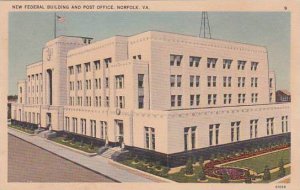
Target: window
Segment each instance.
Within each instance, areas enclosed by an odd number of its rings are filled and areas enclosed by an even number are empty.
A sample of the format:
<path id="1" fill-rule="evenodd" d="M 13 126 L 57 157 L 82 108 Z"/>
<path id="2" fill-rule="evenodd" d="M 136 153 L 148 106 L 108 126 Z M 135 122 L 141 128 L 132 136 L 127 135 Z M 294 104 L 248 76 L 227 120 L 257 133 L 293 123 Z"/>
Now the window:
<path id="1" fill-rule="evenodd" d="M 184 149 L 185 151 L 195 149 L 196 147 L 196 126 L 192 126 L 194 127 L 185 127 L 184 130 Z"/>
<path id="2" fill-rule="evenodd" d="M 139 109 L 144 108 L 144 96 L 139 96 L 138 99 L 138 107 Z"/>
<path id="3" fill-rule="evenodd" d="M 81 133 L 85 135 L 86 135 L 86 119 L 82 119 L 80 120 L 81 122 Z"/>
<path id="4" fill-rule="evenodd" d="M 223 78 L 223 87 L 226 87 L 227 85 L 227 77 L 225 75 Z"/>
<path id="5" fill-rule="evenodd" d="M 144 74 L 138 74 L 138 88 L 144 88 Z"/>
<path id="6" fill-rule="evenodd" d="M 231 59 L 223 59 L 223 69 L 230 69 L 232 61 Z"/>
<path id="7" fill-rule="evenodd" d="M 245 103 L 245 100 L 246 94 L 238 94 L 238 103 Z"/>
<path id="8" fill-rule="evenodd" d="M 90 72 L 91 70 L 91 64 L 90 63 L 86 63 L 84 64 L 85 70 L 85 72 Z"/>
<path id="9" fill-rule="evenodd" d="M 100 68 L 100 60 L 96 60 L 95 62 L 94 60 L 94 66 L 95 70 L 99 70 Z"/>
<path id="10" fill-rule="evenodd" d="M 181 87 L 181 83 L 182 75 L 177 75 L 177 87 Z"/>
<path id="11" fill-rule="evenodd" d="M 73 75 L 74 73 L 74 67 L 73 66 L 69 66 L 69 75 Z"/>
<path id="12" fill-rule="evenodd" d="M 269 102 L 272 102 L 272 99 L 273 93 L 270 93 L 269 96 Z"/>
<path id="13" fill-rule="evenodd" d="M 109 80 L 107 76 L 105 79 L 105 84 L 106 88 L 109 88 Z"/>
<path id="14" fill-rule="evenodd" d="M 109 107 L 109 98 L 110 97 L 106 96 L 106 107 Z"/>
<path id="15" fill-rule="evenodd" d="M 250 139 L 255 138 L 257 138 L 257 133 L 258 119 L 254 119 L 256 120 L 250 120 Z"/>
<path id="16" fill-rule="evenodd" d="M 251 103 L 257 103 L 258 99 L 258 93 L 252 93 L 251 96 Z"/>
<path id="17" fill-rule="evenodd" d="M 219 143 L 219 130 L 220 124 L 210 124 L 209 127 L 209 144 L 210 146 L 214 145 L 218 145 Z M 214 133 L 215 135 L 215 140 L 214 137 Z"/>
<path id="18" fill-rule="evenodd" d="M 171 107 L 175 107 L 175 100 L 176 96 L 175 95 L 171 95 Z"/>
<path id="19" fill-rule="evenodd" d="M 207 83 L 208 87 L 216 87 L 216 81 L 217 77 L 215 76 L 207 76 Z"/>
<path id="20" fill-rule="evenodd" d="M 245 77 L 238 77 L 238 87 L 245 87 Z"/>
<path id="21" fill-rule="evenodd" d="M 125 96 L 116 96 L 116 106 L 119 108 L 125 108 Z"/>
<path id="22" fill-rule="evenodd" d="M 124 88 L 124 75 L 116 75 L 115 77 L 116 89 L 120 89 Z"/>
<path id="23" fill-rule="evenodd" d="M 76 69 L 78 74 L 81 73 L 81 65 L 79 64 L 80 65 L 76 65 Z"/>
<path id="24" fill-rule="evenodd" d="M 184 56 L 180 55 L 176 55 L 172 54 L 170 56 L 170 66 L 180 66 L 181 65 L 182 57 Z"/>
<path id="25" fill-rule="evenodd" d="M 256 71 L 257 70 L 258 62 L 251 62 L 251 69 L 252 71 Z"/>
<path id="26" fill-rule="evenodd" d="M 199 87 L 200 85 L 200 76 L 196 76 L 196 84 L 195 82 L 196 87 Z"/>
<path id="27" fill-rule="evenodd" d="M 112 58 L 106 58 L 105 60 L 104 58 L 105 67 L 108 68 L 108 65 L 112 62 Z"/>
<path id="28" fill-rule="evenodd" d="M 72 124 L 73 129 L 72 130 L 73 132 L 77 132 L 77 118 L 72 117 L 74 118 L 72 118 L 72 122 L 73 126 Z"/>
<path id="29" fill-rule="evenodd" d="M 231 122 L 231 142 L 235 142 L 240 140 L 240 121 L 235 121 L 237 122 Z"/>
<path id="30" fill-rule="evenodd" d="M 177 105 L 179 108 L 182 104 L 182 95 L 177 95 Z"/>
<path id="31" fill-rule="evenodd" d="M 91 131 L 89 132 L 91 132 L 91 136 L 95 138 L 96 138 L 96 132 L 97 134 L 96 129 L 96 121 L 94 120 L 90 120 L 91 127 L 90 125 L 91 129 L 90 127 Z"/>
<path id="32" fill-rule="evenodd" d="M 216 67 L 217 59 L 218 58 L 207 58 L 207 68 L 215 68 Z"/>
<path id="33" fill-rule="evenodd" d="M 198 67 L 200 62 L 201 57 L 198 57 L 190 56 L 189 61 L 189 66 L 192 67 Z"/>
<path id="34" fill-rule="evenodd" d="M 208 94 L 208 105 L 212 105 L 211 104 L 215 105 L 217 101 L 217 94 Z"/>
<path id="35" fill-rule="evenodd" d="M 190 95 L 190 106 L 193 106 L 194 104 L 194 99 L 195 95 Z"/>
<path id="36" fill-rule="evenodd" d="M 274 118 L 268 118 L 266 119 L 267 125 L 267 135 L 273 135 L 274 133 Z"/>
<path id="37" fill-rule="evenodd" d="M 271 77 L 269 80 L 269 88 L 272 88 L 272 84 L 273 80 Z"/>
<path id="38" fill-rule="evenodd" d="M 238 70 L 244 70 L 245 69 L 246 61 L 238 60 Z"/>
<path id="39" fill-rule="evenodd" d="M 200 104 L 200 94 L 197 94 L 196 97 L 196 105 L 199 106 Z"/>
<path id="40" fill-rule="evenodd" d="M 175 75 L 171 75 L 170 78 L 170 86 L 173 87 L 175 86 Z"/>
<path id="41" fill-rule="evenodd" d="M 155 129 L 151 127 L 144 127 L 144 131 L 145 143 L 145 148 L 151 150 L 155 150 Z"/>
<path id="42" fill-rule="evenodd" d="M 216 78 L 218 77 L 214 76 L 213 77 L 213 87 L 216 87 Z"/>
<path id="43" fill-rule="evenodd" d="M 142 56 L 140 55 L 137 55 L 133 56 L 133 59 L 136 59 L 141 60 L 142 58 Z"/>
<path id="44" fill-rule="evenodd" d="M 192 75 L 190 75 L 190 87 L 193 87 L 194 85 L 194 76 Z"/>

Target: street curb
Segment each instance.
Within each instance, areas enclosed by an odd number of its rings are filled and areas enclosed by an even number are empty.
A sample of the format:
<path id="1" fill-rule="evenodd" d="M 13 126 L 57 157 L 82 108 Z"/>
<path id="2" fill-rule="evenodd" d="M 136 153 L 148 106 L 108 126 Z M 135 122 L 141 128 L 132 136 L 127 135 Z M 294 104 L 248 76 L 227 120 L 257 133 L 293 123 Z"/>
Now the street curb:
<path id="1" fill-rule="evenodd" d="M 139 170 L 135 168 L 130 167 L 126 165 L 119 163 L 110 159 L 109 160 L 110 163 L 118 165 L 127 169 L 142 173 L 145 175 L 152 176 L 150 177 L 156 178 L 164 182 L 173 183 L 178 183 L 176 182 L 171 180 L 158 176 L 152 174 L 141 170 Z M 160 183 L 162 182 L 158 182 L 156 183 Z"/>

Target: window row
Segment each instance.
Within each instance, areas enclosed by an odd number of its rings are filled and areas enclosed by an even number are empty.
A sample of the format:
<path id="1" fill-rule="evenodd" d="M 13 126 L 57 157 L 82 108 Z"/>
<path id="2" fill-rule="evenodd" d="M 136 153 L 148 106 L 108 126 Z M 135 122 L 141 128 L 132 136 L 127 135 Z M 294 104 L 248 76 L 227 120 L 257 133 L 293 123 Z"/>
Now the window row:
<path id="1" fill-rule="evenodd" d="M 71 96 L 69 98 L 69 105 L 72 106 L 91 106 L 100 107 L 102 106 L 101 102 L 101 96 L 95 96 L 94 99 L 93 103 L 92 101 L 92 97 L 90 96 L 86 96 L 84 102 L 83 101 L 83 97 L 81 96 L 77 96 L 76 101 L 75 103 L 75 97 Z M 124 96 L 120 96 L 116 98 L 116 106 L 118 106 L 120 108 L 124 108 L 125 106 L 125 98 Z M 109 98 L 110 97 L 106 96 L 105 103 L 105 107 L 109 107 Z"/>
<path id="2" fill-rule="evenodd" d="M 73 75 L 75 72 L 79 74 L 82 73 L 82 64 L 78 64 L 74 66 L 70 66 L 68 67 L 69 71 L 69 75 Z M 100 70 L 101 66 L 100 60 L 96 60 L 92 62 L 93 64 L 94 71 L 95 70 Z M 91 62 L 88 62 L 83 64 L 84 66 L 84 71 L 87 72 L 91 72 Z M 112 62 L 112 58 L 107 58 L 103 60 L 103 64 L 104 63 L 106 68 L 108 68 L 108 65 Z"/>
<path id="3" fill-rule="evenodd" d="M 181 66 L 183 55 L 179 55 L 171 54 L 170 57 L 170 66 Z M 201 57 L 195 56 L 189 56 L 189 66 L 192 67 L 199 67 L 201 59 Z M 207 63 L 207 68 L 216 68 L 216 66 L 218 62 L 219 59 L 217 58 L 208 57 L 206 61 Z M 222 68 L 225 69 L 230 69 L 232 64 L 233 59 L 223 59 L 222 62 Z M 242 60 L 238 60 L 237 63 L 237 69 L 240 70 L 245 70 L 245 68 L 247 61 Z M 250 68 L 251 71 L 256 71 L 258 66 L 258 62 L 251 61 Z"/>
<path id="4" fill-rule="evenodd" d="M 182 101 L 183 95 L 171 95 L 171 107 L 181 107 L 182 105 Z M 190 97 L 190 106 L 195 106 L 193 105 L 199 106 L 200 104 L 200 94 L 191 94 Z M 216 105 L 217 103 L 217 99 L 218 95 L 216 94 L 208 94 L 207 97 L 207 104 L 210 105 Z M 223 94 L 223 104 L 225 105 L 229 104 L 228 105 L 232 103 L 232 94 Z M 246 94 L 244 93 L 240 93 L 238 94 L 237 95 L 237 103 L 241 104 L 246 102 Z M 258 93 L 251 93 L 251 103 L 258 103 Z"/>

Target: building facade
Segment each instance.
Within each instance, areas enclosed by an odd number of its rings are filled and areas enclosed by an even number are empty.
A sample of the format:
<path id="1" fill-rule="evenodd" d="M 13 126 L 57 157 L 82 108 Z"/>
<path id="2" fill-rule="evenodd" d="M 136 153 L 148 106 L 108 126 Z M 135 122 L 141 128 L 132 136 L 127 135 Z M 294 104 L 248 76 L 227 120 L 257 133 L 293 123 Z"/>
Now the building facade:
<path id="1" fill-rule="evenodd" d="M 27 79 L 18 83 L 18 103 L 12 105 L 13 119 L 39 124 L 43 127 L 48 127 L 56 131 L 64 131 L 91 137 L 110 143 L 120 143 L 130 148 L 166 155 L 178 154 L 207 148 L 290 133 L 289 117 L 290 113 L 289 103 L 277 104 L 275 100 L 275 92 L 276 88 L 275 73 L 269 70 L 268 56 L 266 47 L 219 40 L 200 38 L 192 36 L 156 31 L 149 31 L 131 36 L 117 36 L 97 42 L 91 43 L 92 38 L 65 36 L 61 36 L 48 42 L 43 49 L 43 60 L 27 66 Z"/>

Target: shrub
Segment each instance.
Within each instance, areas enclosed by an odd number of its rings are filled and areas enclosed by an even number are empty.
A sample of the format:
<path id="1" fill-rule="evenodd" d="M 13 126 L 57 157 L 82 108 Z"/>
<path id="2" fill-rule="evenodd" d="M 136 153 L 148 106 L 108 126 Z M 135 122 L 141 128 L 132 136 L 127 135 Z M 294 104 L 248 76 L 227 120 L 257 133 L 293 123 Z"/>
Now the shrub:
<path id="1" fill-rule="evenodd" d="M 279 163 L 279 170 L 278 177 L 284 177 L 285 175 L 285 171 L 283 159 L 281 157 L 281 159 Z"/>
<path id="2" fill-rule="evenodd" d="M 200 180 L 206 180 L 206 176 L 203 169 L 203 165 L 201 163 L 200 166 L 198 175 L 200 176 L 198 176 Z"/>
<path id="3" fill-rule="evenodd" d="M 161 170 L 162 169 L 161 162 L 160 161 L 156 161 L 155 166 L 156 164 L 155 168 L 158 170 Z"/>
<path id="4" fill-rule="evenodd" d="M 249 171 L 248 169 L 245 173 L 245 183 L 252 183 L 251 176 Z"/>
<path id="5" fill-rule="evenodd" d="M 89 148 L 91 150 L 95 149 L 94 148 L 94 146 L 93 142 L 91 142 Z"/>
<path id="6" fill-rule="evenodd" d="M 200 156 L 199 159 L 199 164 L 202 165 L 204 164 L 204 160 L 203 156 Z"/>
<path id="7" fill-rule="evenodd" d="M 213 161 L 215 158 L 215 154 L 212 153 L 210 156 L 210 160 Z"/>
<path id="8" fill-rule="evenodd" d="M 267 181 L 265 180 L 270 180 L 271 178 L 270 170 L 268 166 L 266 165 L 264 170 L 263 179 L 263 180 Z"/>
<path id="9" fill-rule="evenodd" d="M 195 156 L 192 156 L 191 160 L 192 158 L 192 164 L 195 164 L 197 160 Z"/>
<path id="10" fill-rule="evenodd" d="M 226 173 L 224 173 L 221 178 L 221 181 L 219 182 L 224 183 L 229 183 L 229 175 Z"/>
<path id="11" fill-rule="evenodd" d="M 185 174 L 188 175 L 192 175 L 194 173 L 193 168 L 192 162 L 192 158 L 189 158 L 186 164 L 185 170 Z"/>
<path id="12" fill-rule="evenodd" d="M 134 158 L 134 162 L 136 163 L 140 163 L 139 162 L 138 156 L 135 156 Z"/>
<path id="13" fill-rule="evenodd" d="M 81 139 L 80 143 L 80 147 L 83 147 L 84 143 L 82 139 Z"/>

